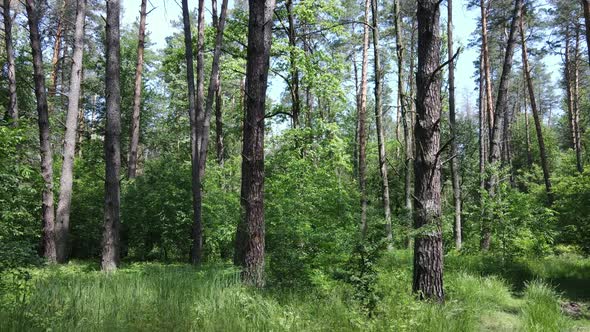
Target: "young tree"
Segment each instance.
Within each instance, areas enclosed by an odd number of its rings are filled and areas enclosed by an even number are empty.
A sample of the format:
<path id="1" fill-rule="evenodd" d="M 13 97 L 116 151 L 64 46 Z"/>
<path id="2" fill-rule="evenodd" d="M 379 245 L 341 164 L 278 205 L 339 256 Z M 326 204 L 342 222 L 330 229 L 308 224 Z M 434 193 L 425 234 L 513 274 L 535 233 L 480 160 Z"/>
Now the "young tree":
<path id="1" fill-rule="evenodd" d="M 55 226 L 54 196 L 53 191 L 53 161 L 50 137 L 49 117 L 48 113 L 47 94 L 45 84 L 45 75 L 43 65 L 43 59 L 41 43 L 41 37 L 39 31 L 39 18 L 40 20 L 39 3 L 35 0 L 26 0 L 25 6 L 27 12 L 34 71 L 34 86 L 37 108 L 39 132 L 41 167 L 41 173 L 44 183 L 42 194 L 43 245 L 44 247 L 44 256 L 50 263 L 56 263 Z"/>
<path id="2" fill-rule="evenodd" d="M 140 128 L 141 95 L 142 89 L 142 84 L 143 62 L 145 42 L 147 7 L 147 0 L 141 0 L 138 41 L 137 54 L 137 60 L 135 74 L 133 101 L 133 109 L 131 127 L 131 134 L 128 159 L 128 178 L 135 178 L 136 174 L 139 142 Z"/>
<path id="3" fill-rule="evenodd" d="M 414 245 L 413 291 L 423 299 L 430 299 L 440 302 L 444 302 L 443 279 L 443 261 L 441 207 L 441 182 L 440 137 L 441 103 L 440 50 L 441 43 L 439 22 L 440 16 L 440 0 L 419 0 L 417 13 L 418 27 L 418 64 L 416 76 L 417 89 L 416 106 L 417 118 L 415 129 L 416 157 L 414 166 L 415 178 L 415 202 L 414 227 L 417 232 Z"/>
<path id="4" fill-rule="evenodd" d="M 246 78 L 246 102 L 243 132 L 241 191 L 242 217 L 237 228 L 234 257 L 234 264 L 242 268 L 241 276 L 245 283 L 261 288 L 264 284 L 264 263 L 265 241 L 264 206 L 264 126 L 266 94 L 272 37 L 273 13 L 275 5 L 275 0 L 249 1 L 248 39 Z"/>
<path id="5" fill-rule="evenodd" d="M 76 11 L 73 53 L 71 70 L 70 85 L 68 97 L 68 106 L 65 124 L 66 128 L 64 137 L 62 170 L 60 180 L 60 190 L 58 204 L 56 214 L 56 253 L 58 262 L 63 263 L 67 261 L 68 253 L 68 244 L 69 224 L 71 208 L 74 164 L 74 157 L 76 148 L 78 125 L 79 103 L 81 88 L 84 44 L 84 25 L 86 13 L 86 0 L 77 0 Z"/>
<path id="6" fill-rule="evenodd" d="M 369 44 L 369 28 L 368 21 L 370 5 L 370 0 L 365 0 L 365 12 L 363 28 L 363 40 L 362 61 L 359 96 L 358 100 L 360 103 L 358 106 L 358 124 L 359 128 L 358 132 L 359 150 L 358 149 L 359 174 L 361 217 L 360 227 L 361 235 L 364 239 L 367 231 L 367 218 L 366 161 L 366 152 L 367 134 L 366 115 L 367 93 L 368 50 Z"/>
<path id="7" fill-rule="evenodd" d="M 120 110 L 121 102 L 120 79 L 120 0 L 107 0 L 106 30 L 106 73 L 105 78 L 106 112 L 105 143 L 105 162 L 106 166 L 105 179 L 104 231 L 103 236 L 101 269 L 106 272 L 116 271 L 120 258 L 120 179 L 121 153 L 120 149 L 121 115 Z"/>
<path id="8" fill-rule="evenodd" d="M 16 86 L 16 81 L 15 58 L 12 37 L 12 28 L 13 20 L 10 14 L 11 0 L 3 0 L 3 7 L 4 32 L 5 42 L 5 49 L 7 60 L 8 91 L 9 95 L 9 101 L 6 114 L 6 119 L 12 121 L 12 125 L 16 127 L 18 123 L 18 106 Z"/>

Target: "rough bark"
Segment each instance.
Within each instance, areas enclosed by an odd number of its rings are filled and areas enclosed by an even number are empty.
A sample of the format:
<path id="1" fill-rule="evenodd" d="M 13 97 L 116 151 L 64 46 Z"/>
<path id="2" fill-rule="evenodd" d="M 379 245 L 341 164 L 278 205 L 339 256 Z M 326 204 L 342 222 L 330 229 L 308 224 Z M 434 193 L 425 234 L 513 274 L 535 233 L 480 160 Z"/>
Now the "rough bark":
<path id="1" fill-rule="evenodd" d="M 193 215 L 193 221 L 191 234 L 192 242 L 190 250 L 190 263 L 195 264 L 200 263 L 202 254 L 202 203 L 201 190 L 200 186 L 201 182 L 199 168 L 199 161 L 197 127 L 196 100 L 195 83 L 193 57 L 193 48 L 191 31 L 190 14 L 187 0 L 182 0 L 182 9 L 184 37 L 186 68 L 188 92 L 188 109 L 190 124 L 191 150 L 191 175 L 192 181 L 191 185 L 192 193 Z"/>
<path id="2" fill-rule="evenodd" d="M 132 117 L 131 128 L 131 134 L 128 159 L 128 178 L 135 178 L 136 176 L 140 130 L 141 95 L 142 89 L 142 78 L 144 59 L 145 38 L 146 28 L 147 4 L 147 0 L 141 0 L 140 15 L 137 54 L 137 60 L 135 74 Z"/>
<path id="3" fill-rule="evenodd" d="M 415 141 L 418 147 L 414 166 L 415 174 L 415 203 L 414 226 L 416 233 L 414 248 L 413 291 L 419 294 L 421 299 L 429 299 L 440 302 L 444 302 L 443 279 L 443 263 L 441 205 L 440 123 L 442 107 L 441 101 L 440 52 L 441 43 L 439 22 L 440 16 L 439 0 L 419 0 L 417 13 L 418 25 L 418 64 L 416 76 L 417 90 L 416 106 L 417 118 L 415 129 Z"/>
<path id="4" fill-rule="evenodd" d="M 120 0 L 107 0 L 106 35 L 106 74 L 105 78 L 106 112 L 105 140 L 104 144 L 105 150 L 105 162 L 106 166 L 105 181 L 104 233 L 103 234 L 101 267 L 104 272 L 111 272 L 116 270 L 120 260 L 120 176 L 121 156 L 120 145 L 121 121 L 120 60 Z"/>
<path id="5" fill-rule="evenodd" d="M 39 3 L 35 0 L 26 0 L 26 9 L 27 13 L 33 62 L 35 94 L 37 105 L 40 147 L 41 169 L 41 173 L 44 184 L 42 195 L 43 244 L 44 257 L 51 263 L 56 263 L 55 228 L 55 218 L 53 188 L 53 167 L 52 149 L 51 145 L 47 98 L 41 41 L 39 30 Z"/>
<path id="6" fill-rule="evenodd" d="M 448 72 L 449 106 L 449 125 L 451 137 L 450 150 L 449 150 L 451 161 L 450 167 L 451 169 L 452 183 L 454 202 L 454 225 L 455 247 L 459 251 L 462 246 L 462 233 L 461 210 L 462 206 L 461 199 L 461 184 L 459 165 L 459 160 L 457 156 L 458 151 L 457 146 L 456 114 L 455 113 L 455 92 L 454 73 L 455 65 L 454 60 L 452 10 L 452 0 L 448 0 L 447 7 L 448 7 L 447 34 L 449 71 Z"/>
<path id="7" fill-rule="evenodd" d="M 5 42 L 5 47 L 7 66 L 8 85 L 9 101 L 7 109 L 6 118 L 7 121 L 11 121 L 12 126 L 16 127 L 18 124 L 18 102 L 16 86 L 16 81 L 15 58 L 12 37 L 12 28 L 13 20 L 10 14 L 11 0 L 3 0 L 3 7 L 4 32 Z"/>
<path id="8" fill-rule="evenodd" d="M 586 36 L 587 45 L 589 56 L 589 62 L 590 60 L 590 0 L 582 0 L 583 9 L 584 13 L 585 24 Z"/>
<path id="9" fill-rule="evenodd" d="M 500 127 L 503 123 L 505 115 L 508 111 L 508 91 L 513 62 L 513 58 L 516 41 L 516 36 L 517 26 L 520 19 L 523 0 L 516 0 L 512 16 L 503 65 L 495 108 L 493 126 L 491 127 L 489 157 L 489 164 L 492 170 L 490 175 L 486 182 L 486 188 L 489 196 L 492 200 L 495 196 L 497 186 L 499 181 L 498 168 L 501 155 L 501 144 L 502 128 Z M 481 250 L 488 251 L 491 243 L 491 223 L 494 217 L 488 216 L 484 221 L 482 227 L 482 235 L 480 244 Z"/>
<path id="10" fill-rule="evenodd" d="M 360 203 L 361 211 L 360 228 L 361 235 L 364 239 L 367 231 L 367 208 L 366 175 L 366 154 L 367 134 L 366 115 L 367 93 L 368 50 L 369 44 L 369 31 L 368 20 L 371 0 L 365 0 L 365 12 L 363 28 L 363 40 L 362 59 L 360 85 L 360 96 L 359 98 L 360 104 L 358 108 L 359 134 L 359 148 L 358 152 L 359 156 L 359 173 Z"/>
<path id="11" fill-rule="evenodd" d="M 195 106 L 196 112 L 196 126 L 193 130 L 197 140 L 197 146 L 199 173 L 200 182 L 203 179 L 206 165 L 204 158 L 202 160 L 203 150 L 207 148 L 202 145 L 204 136 L 203 129 L 205 127 L 206 115 L 204 106 L 205 102 L 204 88 L 205 78 L 204 68 L 205 38 L 205 16 L 204 18 L 205 7 L 204 0 L 198 0 L 198 7 L 197 34 L 196 74 L 197 83 L 196 88 L 196 102 Z M 197 187 L 201 188 L 201 182 Z"/>
<path id="12" fill-rule="evenodd" d="M 572 83 L 573 80 L 571 54 L 570 36 L 569 25 L 565 32 L 565 50 L 564 54 L 565 68 L 566 92 L 567 100 L 568 122 L 568 126 L 571 140 L 570 147 L 575 150 L 576 144 L 576 137 L 574 129 L 574 103 Z"/>
<path id="13" fill-rule="evenodd" d="M 378 5 L 377 0 L 372 0 L 371 3 L 372 8 L 373 44 L 374 55 L 375 95 L 375 114 L 379 155 L 379 167 L 382 185 L 382 196 L 386 229 L 386 237 L 388 249 L 393 249 L 393 238 L 391 220 L 391 213 L 388 174 L 385 141 L 385 136 L 382 121 L 382 104 L 381 100 L 382 90 L 382 70 L 380 62 L 380 58 L 378 18 Z"/>
<path id="14" fill-rule="evenodd" d="M 533 84 L 530 71 L 524 26 L 524 15 L 522 15 L 519 26 L 521 39 L 523 69 L 525 74 L 525 79 L 527 84 L 531 107 L 535 125 L 540 154 L 541 162 L 546 190 L 550 203 L 552 199 L 552 188 L 547 154 L 543 135 L 542 131 L 541 120 L 537 107 Z"/>
<path id="15" fill-rule="evenodd" d="M 299 72 L 296 60 L 296 55 L 295 51 L 296 47 L 296 35 L 293 10 L 293 0 L 287 0 L 285 4 L 286 6 L 288 18 L 288 34 L 290 50 L 289 51 L 290 79 L 290 86 L 292 106 L 291 104 L 292 123 L 293 129 L 299 126 L 299 117 L 301 106 L 299 91 Z"/>
<path id="16" fill-rule="evenodd" d="M 60 181 L 60 187 L 59 198 L 56 213 L 56 250 L 57 260 L 60 264 L 66 262 L 68 257 L 68 241 L 74 169 L 74 159 L 76 148 L 78 129 L 79 103 L 81 90 L 84 40 L 84 29 L 86 10 L 86 0 L 77 0 L 73 52 L 68 100 L 68 106 L 65 125 L 66 126 L 63 147 L 63 160 Z"/>
<path id="17" fill-rule="evenodd" d="M 241 276 L 244 283 L 258 287 L 263 287 L 264 281 L 265 225 L 264 220 L 264 127 L 266 92 L 267 87 L 273 22 L 274 0 L 249 1 L 248 39 L 246 81 L 246 104 L 243 133 L 241 192 L 242 217 L 238 225 L 236 236 L 234 263 L 242 268 Z"/>
<path id="18" fill-rule="evenodd" d="M 489 44 L 488 40 L 487 27 L 487 18 L 488 12 L 487 5 L 485 0 L 480 0 L 481 18 L 482 40 L 483 57 L 484 63 L 485 90 L 487 114 L 487 118 L 488 122 L 487 126 L 490 130 L 488 134 L 491 135 L 491 130 L 494 124 L 494 104 L 492 94 L 493 87 L 491 79 L 490 67 Z"/>

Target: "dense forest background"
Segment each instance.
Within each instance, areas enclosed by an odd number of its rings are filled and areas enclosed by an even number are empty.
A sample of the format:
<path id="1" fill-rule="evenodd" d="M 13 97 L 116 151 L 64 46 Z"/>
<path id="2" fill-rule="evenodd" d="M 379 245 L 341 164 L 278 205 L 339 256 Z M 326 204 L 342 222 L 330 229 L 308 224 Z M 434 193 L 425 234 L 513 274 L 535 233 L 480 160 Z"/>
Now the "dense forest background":
<path id="1" fill-rule="evenodd" d="M 550 0 L 379 1 L 301 0 L 162 2 L 141 1 L 131 12 L 122 12 L 120 1 L 70 0 L 3 0 L 2 77 L 0 81 L 0 266 L 0 329 L 95 329 L 268 330 L 503 330 L 558 331 L 571 328 L 589 328 L 590 264 L 590 172 L 586 147 L 590 139 L 590 1 Z M 123 317 L 82 320 L 96 309 L 88 298 L 75 305 L 76 291 L 118 307 L 115 294 L 95 285 L 102 281 L 128 295 L 123 311 L 143 310 L 133 299 L 141 289 L 133 280 L 158 290 L 157 301 L 143 303 L 146 318 L 154 307 L 175 305 L 173 318 L 156 314 L 153 321 L 135 324 Z M 161 49 L 153 43 L 150 30 L 159 19 L 152 11 L 161 6 L 180 8 Z M 466 32 L 452 20 L 453 6 L 478 14 L 476 30 Z M 465 53 L 477 54 L 469 78 L 454 71 Z M 257 313 L 224 326 L 216 315 L 231 315 L 241 310 Z M 465 45 L 453 41 L 453 31 L 471 35 Z M 38 312 L 55 297 L 70 299 Z M 134 24 L 121 25 L 121 16 L 138 16 Z M 68 309 L 78 313 L 67 320 L 57 312 Z M 331 313 L 321 307 L 330 304 L 337 308 Z M 229 301 L 215 307 L 215 297 Z M 202 304 L 195 312 L 192 300 Z"/>

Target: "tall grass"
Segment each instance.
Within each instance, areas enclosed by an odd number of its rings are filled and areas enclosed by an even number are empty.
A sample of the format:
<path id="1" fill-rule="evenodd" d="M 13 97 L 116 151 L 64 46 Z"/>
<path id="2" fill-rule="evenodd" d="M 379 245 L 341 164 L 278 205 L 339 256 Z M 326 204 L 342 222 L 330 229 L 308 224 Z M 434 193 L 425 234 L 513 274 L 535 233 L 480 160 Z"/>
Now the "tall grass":
<path id="1" fill-rule="evenodd" d="M 567 331 L 571 325 L 571 321 L 563 315 L 559 302 L 560 299 L 552 287 L 537 281 L 528 283 L 524 294 L 524 299 L 525 303 L 522 310 L 523 310 L 522 318 L 524 330 L 530 332 L 538 332 L 536 331 L 550 332 Z"/>

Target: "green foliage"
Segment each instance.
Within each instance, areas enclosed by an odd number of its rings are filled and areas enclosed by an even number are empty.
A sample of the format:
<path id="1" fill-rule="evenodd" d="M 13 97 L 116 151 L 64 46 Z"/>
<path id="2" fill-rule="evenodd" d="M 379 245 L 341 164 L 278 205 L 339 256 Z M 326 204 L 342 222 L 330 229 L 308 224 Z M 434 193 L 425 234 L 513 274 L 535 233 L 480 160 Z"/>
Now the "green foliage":
<path id="1" fill-rule="evenodd" d="M 552 288 L 542 283 L 535 281 L 528 283 L 524 295 L 525 304 L 523 308 L 523 325 L 525 331 L 566 331 L 571 324 L 569 320 L 562 314 L 559 302 L 560 298 Z"/>

